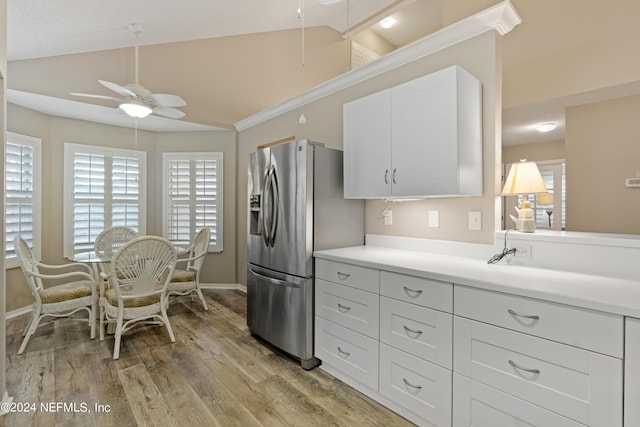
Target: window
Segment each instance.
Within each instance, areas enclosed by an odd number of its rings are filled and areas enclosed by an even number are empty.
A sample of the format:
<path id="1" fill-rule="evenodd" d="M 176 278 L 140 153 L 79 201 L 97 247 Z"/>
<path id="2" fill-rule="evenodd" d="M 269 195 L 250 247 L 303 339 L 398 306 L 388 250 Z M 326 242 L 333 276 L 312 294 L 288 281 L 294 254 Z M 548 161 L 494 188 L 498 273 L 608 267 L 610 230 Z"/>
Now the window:
<path id="1" fill-rule="evenodd" d="M 41 140 L 23 135 L 7 132 L 7 138 L 5 146 L 5 233 L 6 267 L 13 268 L 19 265 L 13 245 L 13 239 L 20 234 L 32 248 L 36 257 L 40 259 L 41 237 Z"/>
<path id="2" fill-rule="evenodd" d="M 209 227 L 211 231 L 211 240 L 209 252 L 222 252 L 223 246 L 223 153 L 218 152 L 202 152 L 198 153 L 164 153 L 163 158 L 163 232 L 165 237 L 181 247 L 190 245 L 197 232 L 204 227 Z"/>
<path id="3" fill-rule="evenodd" d="M 64 212 L 64 254 L 68 256 L 74 253 L 92 250 L 97 235 L 106 228 L 113 226 L 129 226 L 143 235 L 146 231 L 146 182 L 146 152 L 139 151 L 65 143 L 65 173 L 64 196 L 66 202 Z"/>

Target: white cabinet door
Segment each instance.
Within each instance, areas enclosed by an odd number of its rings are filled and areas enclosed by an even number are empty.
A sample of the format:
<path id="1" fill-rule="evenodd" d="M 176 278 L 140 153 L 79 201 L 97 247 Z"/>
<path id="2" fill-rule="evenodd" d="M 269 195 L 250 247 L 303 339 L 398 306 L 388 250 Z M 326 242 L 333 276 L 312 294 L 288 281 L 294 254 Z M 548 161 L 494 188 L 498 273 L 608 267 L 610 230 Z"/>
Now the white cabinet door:
<path id="1" fill-rule="evenodd" d="M 385 90 L 345 104 L 343 108 L 344 168 L 344 198 L 376 198 L 387 197 L 391 195 L 391 90 Z"/>
<path id="2" fill-rule="evenodd" d="M 551 427 L 584 427 L 584 425 L 576 422 L 507 394 L 454 373 L 453 378 L 453 427 L 500 427 L 504 426 Z"/>
<path id="3" fill-rule="evenodd" d="M 640 319 L 630 318 L 625 318 L 625 357 L 624 361 L 625 365 L 624 394 L 625 403 L 624 406 L 624 426 L 629 427 L 640 426 L 640 348 Z"/>

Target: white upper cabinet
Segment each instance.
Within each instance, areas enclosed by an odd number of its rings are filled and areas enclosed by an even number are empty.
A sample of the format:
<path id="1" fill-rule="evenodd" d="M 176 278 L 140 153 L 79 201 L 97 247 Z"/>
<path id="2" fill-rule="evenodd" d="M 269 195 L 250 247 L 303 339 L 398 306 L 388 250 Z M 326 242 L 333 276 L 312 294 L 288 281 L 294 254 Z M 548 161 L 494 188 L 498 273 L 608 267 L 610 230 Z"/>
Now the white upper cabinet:
<path id="1" fill-rule="evenodd" d="M 445 69 L 354 101 L 344 105 L 344 191 L 346 198 L 387 198 L 482 196 L 482 89 L 480 81 L 458 66 L 452 66 Z"/>

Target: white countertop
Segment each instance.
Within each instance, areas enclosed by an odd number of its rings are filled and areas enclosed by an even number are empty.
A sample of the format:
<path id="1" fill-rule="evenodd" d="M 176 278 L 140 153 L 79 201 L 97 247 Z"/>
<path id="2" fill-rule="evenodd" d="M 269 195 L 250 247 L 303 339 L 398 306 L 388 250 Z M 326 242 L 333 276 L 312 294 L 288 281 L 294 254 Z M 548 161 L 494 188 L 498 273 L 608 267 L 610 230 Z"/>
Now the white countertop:
<path id="1" fill-rule="evenodd" d="M 316 258 L 349 263 L 357 265 L 434 279 L 496 291 L 541 299 L 616 314 L 640 318 L 640 281 L 577 273 L 541 268 L 526 267 L 508 264 L 505 259 L 495 264 L 489 264 L 483 259 L 425 252 L 396 249 L 374 246 L 359 246 L 355 247 L 318 251 L 313 253 Z"/>

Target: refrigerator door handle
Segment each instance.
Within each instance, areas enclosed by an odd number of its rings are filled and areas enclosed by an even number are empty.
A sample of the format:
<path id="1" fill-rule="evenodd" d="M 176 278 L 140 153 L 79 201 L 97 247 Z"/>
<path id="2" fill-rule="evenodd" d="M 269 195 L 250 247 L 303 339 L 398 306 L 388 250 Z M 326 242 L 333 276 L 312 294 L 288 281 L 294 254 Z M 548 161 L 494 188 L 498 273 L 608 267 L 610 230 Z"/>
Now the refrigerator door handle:
<path id="1" fill-rule="evenodd" d="M 300 284 L 274 278 L 261 274 L 250 268 L 249 267 L 249 272 L 263 280 L 275 285 L 285 286 L 290 287 L 299 288 Z"/>
<path id="2" fill-rule="evenodd" d="M 263 200 L 261 205 L 263 226 L 263 239 L 266 246 L 269 246 L 270 231 L 269 226 L 269 209 L 267 209 L 268 200 L 269 200 L 270 187 L 271 169 L 268 169 L 266 175 L 262 194 Z"/>
<path id="3" fill-rule="evenodd" d="M 279 194 L 278 181 L 276 172 L 275 167 L 272 172 L 271 179 L 272 183 L 271 185 L 273 196 L 272 214 L 270 230 L 270 244 L 272 248 L 275 244 L 276 235 L 277 231 L 277 227 L 279 216 Z"/>

